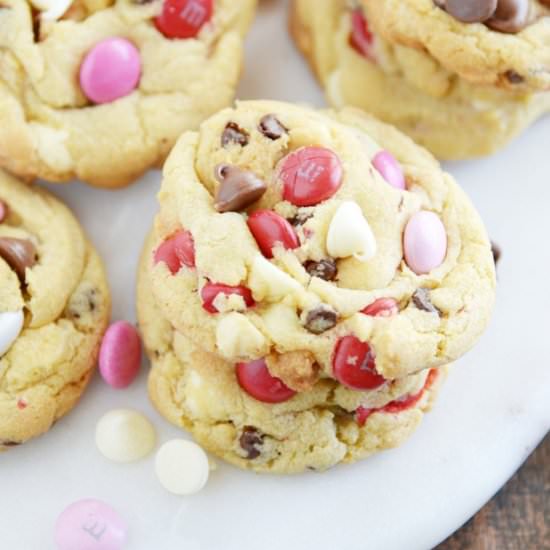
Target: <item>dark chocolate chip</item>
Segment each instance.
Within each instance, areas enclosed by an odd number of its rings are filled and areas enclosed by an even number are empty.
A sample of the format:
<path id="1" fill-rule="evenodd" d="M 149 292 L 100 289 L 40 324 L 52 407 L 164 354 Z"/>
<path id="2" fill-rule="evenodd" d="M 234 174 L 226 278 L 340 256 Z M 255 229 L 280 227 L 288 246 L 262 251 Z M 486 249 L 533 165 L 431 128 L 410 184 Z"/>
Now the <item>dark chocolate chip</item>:
<path id="1" fill-rule="evenodd" d="M 295 227 L 298 227 L 304 225 L 307 221 L 313 217 L 313 213 L 311 212 L 301 212 L 299 211 L 294 217 L 289 219 L 289 223 Z"/>
<path id="2" fill-rule="evenodd" d="M 263 443 L 263 436 L 254 426 L 245 426 L 240 437 L 239 442 L 241 447 L 247 454 L 246 458 L 251 460 L 260 456 Z"/>
<path id="3" fill-rule="evenodd" d="M 499 245 L 493 242 L 491 242 L 491 247 L 494 260 L 495 266 L 497 266 L 499 261 L 500 260 L 502 255 L 502 251 Z"/>
<path id="4" fill-rule="evenodd" d="M 509 70 L 505 73 L 505 77 L 510 83 L 515 84 L 520 84 L 524 82 L 525 81 L 524 77 L 520 75 L 520 74 L 513 70 Z"/>
<path id="5" fill-rule="evenodd" d="M 446 11 L 456 19 L 462 22 L 469 23 L 481 23 L 491 19 L 497 8 L 497 0 L 447 0 L 445 4 Z"/>
<path id="6" fill-rule="evenodd" d="M 529 0 L 498 0 L 498 6 L 493 17 L 487 21 L 487 26 L 495 30 L 506 33 L 516 33 L 522 30 L 528 24 L 529 10 Z"/>
<path id="7" fill-rule="evenodd" d="M 25 280 L 25 274 L 26 268 L 31 268 L 36 262 L 36 250 L 34 245 L 29 239 L 24 239 L 5 237 L 0 238 L 0 255 L 16 273 L 23 284 Z"/>
<path id="8" fill-rule="evenodd" d="M 419 309 L 431 313 L 435 313 L 441 316 L 441 313 L 439 309 L 432 304 L 430 294 L 430 290 L 426 288 L 418 288 L 412 297 L 413 304 Z"/>
<path id="9" fill-rule="evenodd" d="M 252 172 L 240 169 L 239 167 L 231 165 L 218 165 L 215 170 L 216 177 L 220 183 L 215 200 L 215 208 L 220 212 L 238 211 L 243 210 L 258 200 L 264 194 L 267 189 L 267 185 Z"/>
<path id="10" fill-rule="evenodd" d="M 308 312 L 306 319 L 305 327 L 308 331 L 314 334 L 321 334 L 333 328 L 337 324 L 338 316 L 336 312 L 329 306 L 323 304 Z"/>
<path id="11" fill-rule="evenodd" d="M 331 259 L 326 259 L 318 262 L 314 261 L 307 261 L 304 266 L 309 275 L 317 277 L 322 279 L 326 281 L 335 281 L 337 274 L 337 269 L 336 262 Z"/>
<path id="12" fill-rule="evenodd" d="M 272 140 L 277 140 L 282 137 L 286 133 L 288 133 L 288 131 L 280 121 L 273 114 L 268 114 L 261 118 L 259 125 L 259 129 L 262 134 L 268 138 Z"/>
<path id="13" fill-rule="evenodd" d="M 228 122 L 222 134 L 221 139 L 221 143 L 224 148 L 231 144 L 237 144 L 243 147 L 249 143 L 249 135 L 247 131 L 241 128 L 234 122 Z"/>

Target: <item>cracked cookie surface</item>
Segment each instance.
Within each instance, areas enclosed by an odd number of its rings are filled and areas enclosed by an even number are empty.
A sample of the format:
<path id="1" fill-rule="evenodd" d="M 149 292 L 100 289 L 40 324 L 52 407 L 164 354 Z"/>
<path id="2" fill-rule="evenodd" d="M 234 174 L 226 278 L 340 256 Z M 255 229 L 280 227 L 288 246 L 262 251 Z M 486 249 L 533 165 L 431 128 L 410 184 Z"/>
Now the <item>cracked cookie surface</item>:
<path id="1" fill-rule="evenodd" d="M 445 376 L 445 369 L 413 375 L 369 392 L 352 391 L 330 380 L 322 380 L 284 403 L 268 404 L 257 401 L 240 388 L 235 372 L 235 365 L 202 350 L 187 338 L 173 329 L 160 310 L 151 291 L 151 268 L 150 257 L 154 239 L 151 235 L 144 248 L 138 280 L 138 316 L 146 350 L 152 362 L 152 369 L 149 376 L 149 394 L 158 411 L 172 423 L 191 432 L 198 442 L 211 452 L 239 467 L 264 473 L 297 473 L 307 470 L 321 471 L 342 462 L 354 462 L 380 451 L 398 446 L 406 440 L 420 424 L 424 413 L 430 409 L 440 384 Z"/>
<path id="2" fill-rule="evenodd" d="M 182 131 L 197 128 L 202 120 L 231 102 L 241 68 L 243 35 L 254 13 L 255 0 L 247 0 L 237 3 L 227 0 L 216 0 L 211 18 L 200 29 L 196 37 L 167 39 L 153 23 L 163 7 L 162 1 L 140 2 L 129 0 L 74 0 L 68 10 L 57 20 L 47 20 L 25 0 L 5 0 L 0 8 L 0 118 L 3 122 L 0 131 L 0 166 L 26 179 L 40 178 L 62 182 L 77 178 L 97 186 L 116 187 L 130 183 L 151 167 L 161 164 Z M 140 67 L 140 78 L 134 89 L 114 101 L 95 104 L 85 94 L 81 69 L 83 62 L 96 46 L 115 37 L 137 56 Z M 115 78 L 129 66 L 124 57 L 119 71 L 115 71 Z"/>
<path id="3" fill-rule="evenodd" d="M 45 432 L 75 405 L 93 373 L 101 339 L 110 315 L 110 297 L 101 261 L 67 208 L 47 192 L 26 185 L 0 172 L 0 199 L 6 214 L 0 224 L 0 330 L 0 450 L 19 444 Z"/>
<path id="4" fill-rule="evenodd" d="M 161 311 L 174 327 L 201 348 L 236 363 L 266 358 L 267 366 L 291 388 L 300 389 L 319 378 L 344 380 L 353 388 L 379 384 L 454 361 L 473 346 L 489 320 L 495 294 L 495 276 L 490 244 L 481 220 L 466 196 L 429 153 L 392 128 L 354 109 L 321 112 L 276 102 L 240 102 L 235 109 L 226 109 L 202 124 L 200 133 L 186 133 L 178 142 L 165 166 L 151 258 L 153 292 Z M 428 250 L 446 242 L 435 262 L 425 268 L 415 261 L 410 237 L 417 222 L 430 224 Z M 403 173 L 394 183 L 404 189 L 389 184 L 375 166 L 381 154 L 397 160 L 393 174 Z M 320 186 L 305 186 L 307 193 L 313 191 L 316 204 L 301 207 L 300 185 L 330 173 L 334 178 Z M 277 356 L 287 365 L 296 358 L 284 355 L 300 352 L 302 370 L 281 368 Z M 228 126 L 246 139 L 223 143 Z M 265 134 L 265 120 L 278 131 L 276 140 Z M 220 212 L 230 202 L 236 211 Z M 254 193 L 265 183 L 260 199 Z M 354 379 L 353 366 L 362 380 Z"/>
<path id="5" fill-rule="evenodd" d="M 292 35 L 314 69 L 325 90 L 330 103 L 339 108 L 348 105 L 357 106 L 397 126 L 440 158 L 449 159 L 467 158 L 490 154 L 499 149 L 550 109 L 550 92 L 531 87 L 512 62 L 494 83 L 461 75 L 418 43 L 403 42 L 387 40 L 391 27 L 386 27 L 382 19 L 369 20 L 371 10 L 377 10 L 385 3 L 367 3 L 365 12 L 343 0 L 329 0 L 324 3 L 324 10 L 319 10 L 314 0 L 293 0 L 290 21 Z M 496 34 L 499 40 L 518 40 L 517 36 L 503 36 L 482 26 L 481 32 Z M 408 2 L 402 2 L 402 9 L 406 11 Z M 438 44 L 446 45 L 446 40 L 440 39 Z M 439 17 L 450 18 L 444 11 Z"/>

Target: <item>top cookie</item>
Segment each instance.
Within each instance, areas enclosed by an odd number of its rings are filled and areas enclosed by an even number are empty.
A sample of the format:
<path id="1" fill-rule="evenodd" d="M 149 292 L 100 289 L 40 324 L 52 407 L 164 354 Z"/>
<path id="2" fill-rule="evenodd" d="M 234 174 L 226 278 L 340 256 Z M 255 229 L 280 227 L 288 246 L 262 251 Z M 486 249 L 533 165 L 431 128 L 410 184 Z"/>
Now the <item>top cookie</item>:
<path id="1" fill-rule="evenodd" d="M 550 90 L 550 0 L 379 0 L 375 1 L 361 0 L 369 21 L 389 41 L 426 51 L 440 62 L 442 66 L 471 82 L 494 85 L 513 89 Z"/>
<path id="2" fill-rule="evenodd" d="M 197 128 L 202 120 L 231 102 L 241 69 L 242 37 L 254 13 L 255 0 L 149 0 L 3 0 L 0 12 L 0 165 L 25 178 L 39 177 L 53 181 L 66 181 L 76 177 L 97 186 L 112 187 L 128 184 L 149 168 L 162 162 L 182 131 Z"/>
<path id="3" fill-rule="evenodd" d="M 224 110 L 201 125 L 200 133 L 187 133 L 178 141 L 165 166 L 157 223 L 152 284 L 157 302 L 174 327 L 205 349 L 233 361 L 266 357 L 272 373 L 287 369 L 307 377 L 320 366 L 320 373 L 357 389 L 451 362 L 470 348 L 486 326 L 494 300 L 495 274 L 489 242 L 480 218 L 465 195 L 429 154 L 391 127 L 353 109 L 324 113 L 279 102 L 240 102 L 235 109 Z"/>

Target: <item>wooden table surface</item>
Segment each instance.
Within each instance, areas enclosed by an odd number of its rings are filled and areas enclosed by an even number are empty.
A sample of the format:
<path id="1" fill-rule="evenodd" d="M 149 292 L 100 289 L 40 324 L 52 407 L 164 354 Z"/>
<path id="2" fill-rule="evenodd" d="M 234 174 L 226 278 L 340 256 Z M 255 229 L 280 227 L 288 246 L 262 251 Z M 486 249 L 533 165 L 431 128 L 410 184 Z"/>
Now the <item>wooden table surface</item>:
<path id="1" fill-rule="evenodd" d="M 550 550 L 550 433 L 518 472 L 507 484 L 481 511 L 456 533 L 439 546 L 436 550 Z"/>

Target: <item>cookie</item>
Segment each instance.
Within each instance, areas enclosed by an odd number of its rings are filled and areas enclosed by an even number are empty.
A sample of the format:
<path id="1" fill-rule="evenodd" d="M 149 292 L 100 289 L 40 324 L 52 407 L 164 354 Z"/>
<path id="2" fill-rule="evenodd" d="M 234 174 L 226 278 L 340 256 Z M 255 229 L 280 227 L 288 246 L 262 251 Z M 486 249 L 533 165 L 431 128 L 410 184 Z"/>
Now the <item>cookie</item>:
<path id="1" fill-rule="evenodd" d="M 151 167 L 160 165 L 183 130 L 196 129 L 203 119 L 231 103 L 241 69 L 243 36 L 254 13 L 256 0 L 147 0 L 4 0 L 0 10 L 0 166 L 26 179 L 43 178 L 58 183 L 78 178 L 93 185 L 112 188 L 129 184 Z"/>
<path id="2" fill-rule="evenodd" d="M 482 222 L 468 198 L 430 154 L 396 130 L 355 109 L 322 112 L 278 102 L 251 101 L 223 111 L 203 123 L 199 132 L 183 134 L 168 159 L 159 196 L 160 210 L 156 220 L 152 275 L 153 294 L 162 312 L 174 328 L 203 349 L 234 363 L 266 359 L 269 368 L 290 388 L 302 390 L 319 378 L 334 379 L 356 389 L 370 389 L 395 379 L 453 362 L 472 347 L 489 321 L 495 294 L 495 272 L 490 243 Z"/>
<path id="3" fill-rule="evenodd" d="M 83 234 L 80 226 L 66 207 L 45 191 L 22 184 L 4 173 L 0 173 L 0 267 L 0 451 L 19 444 L 45 432 L 75 405 L 93 373 L 101 339 L 110 315 L 110 297 L 101 261 Z"/>
<path id="4" fill-rule="evenodd" d="M 254 398 L 239 386 L 235 365 L 202 350 L 182 334 L 177 332 L 163 316 L 151 291 L 151 268 L 150 257 L 154 239 L 150 238 L 144 249 L 138 281 L 138 316 L 146 350 L 153 363 L 149 378 L 149 395 L 161 414 L 174 424 L 190 431 L 199 443 L 212 453 L 241 468 L 267 473 L 296 473 L 308 470 L 321 471 L 342 462 L 353 462 L 385 449 L 395 447 L 404 442 L 420 424 L 423 416 L 431 407 L 439 387 L 445 376 L 445 369 L 423 372 L 367 392 L 352 391 L 331 380 L 320 380 L 308 391 L 300 392 L 282 403 L 265 403 Z"/>
<path id="5" fill-rule="evenodd" d="M 351 105 L 362 108 L 395 125 L 440 158 L 457 159 L 487 155 L 498 150 L 550 109 L 550 93 L 546 80 L 549 75 L 547 62 L 550 50 L 547 44 L 539 48 L 527 38 L 532 32 L 538 36 L 548 34 L 548 25 L 541 19 L 516 35 L 504 34 L 480 24 L 467 24 L 459 22 L 429 1 L 399 1 L 399 9 L 390 1 L 364 3 L 365 10 L 342 0 L 328 0 L 321 11 L 313 0 L 293 0 L 290 21 L 292 35 L 312 66 L 325 89 L 329 102 L 336 107 Z M 540 52 L 536 56 L 515 54 L 509 43 L 528 44 Z M 404 26 L 418 30 L 422 26 L 424 39 L 406 39 L 396 30 Z M 473 68 L 460 61 L 471 48 L 485 48 L 470 60 L 477 65 Z M 495 66 L 493 72 L 485 65 L 492 62 Z M 421 5 L 413 14 L 411 5 Z M 478 33 L 486 37 L 487 43 L 479 38 Z M 389 4 L 395 8 L 389 17 Z"/>

